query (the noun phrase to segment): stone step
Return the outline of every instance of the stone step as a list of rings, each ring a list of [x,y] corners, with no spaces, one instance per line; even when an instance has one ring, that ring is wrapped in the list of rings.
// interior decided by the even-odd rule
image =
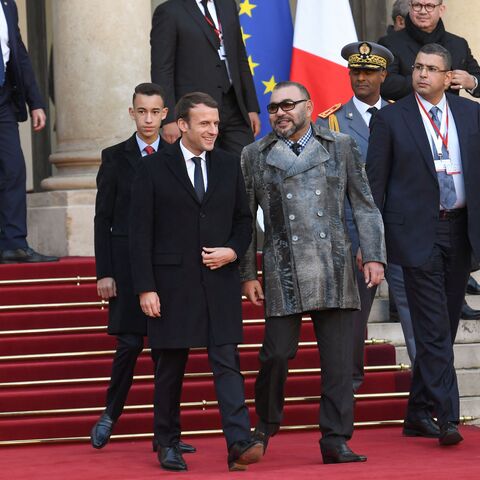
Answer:
[[[472,343],[470,344],[456,344],[454,348],[455,360],[455,365],[456,369],[476,369],[479,376],[480,372],[480,343]],[[397,363],[411,364],[405,346],[396,346],[396,359]],[[480,384],[479,377],[477,377],[478,393],[480,396]]]
[[[460,397],[460,411],[461,416],[468,417],[474,417],[473,421],[466,422],[469,424],[476,425],[480,425],[480,396],[474,396],[470,397]]]
[[[396,346],[404,346],[405,344],[404,338],[401,326],[399,322],[375,322],[368,325],[368,338],[386,339]],[[480,321],[476,320],[461,320],[459,326],[456,339],[456,344],[474,343],[479,344],[480,342]]]

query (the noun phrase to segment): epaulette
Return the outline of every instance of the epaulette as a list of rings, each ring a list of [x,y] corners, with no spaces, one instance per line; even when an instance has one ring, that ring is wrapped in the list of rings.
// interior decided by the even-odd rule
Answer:
[[[319,117],[323,119],[325,119],[329,117],[329,116],[337,111],[342,107],[342,103],[338,103],[329,108],[323,112],[319,113],[318,116]]]

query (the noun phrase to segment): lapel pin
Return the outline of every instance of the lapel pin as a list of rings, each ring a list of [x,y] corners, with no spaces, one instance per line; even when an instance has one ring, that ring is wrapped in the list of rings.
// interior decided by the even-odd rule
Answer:
[[[347,114],[348,118],[353,118],[353,114],[354,113],[350,112]]]

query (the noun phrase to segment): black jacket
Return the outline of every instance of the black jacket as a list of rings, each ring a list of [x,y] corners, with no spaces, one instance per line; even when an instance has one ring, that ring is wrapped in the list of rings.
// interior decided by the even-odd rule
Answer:
[[[436,28],[432,33],[427,34],[416,27],[407,15],[405,29],[390,34],[381,38],[378,42],[389,49],[394,55],[394,61],[387,67],[388,75],[381,88],[381,94],[385,99],[398,100],[412,92],[412,68],[417,54],[421,47],[428,43],[438,43],[448,50],[452,57],[452,68],[466,71],[477,78],[479,85],[473,93],[473,97],[480,97],[480,67],[472,54],[467,41],[463,38],[446,31],[441,18]],[[450,93],[459,94],[458,90],[450,90]]]

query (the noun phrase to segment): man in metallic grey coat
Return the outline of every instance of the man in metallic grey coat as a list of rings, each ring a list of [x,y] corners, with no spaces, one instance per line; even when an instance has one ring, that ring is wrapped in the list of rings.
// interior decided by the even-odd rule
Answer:
[[[258,420],[254,436],[263,441],[265,449],[269,438],[278,431],[282,418],[284,399],[284,387],[288,370],[288,360],[294,358],[297,350],[302,316],[310,313],[319,346],[322,371],[322,393],[320,408],[321,451],[324,463],[337,463],[365,461],[367,457],[353,453],[346,444],[353,432],[352,351],[353,326],[350,312],[360,307],[350,242],[344,219],[344,204],[346,194],[350,201],[362,249],[366,284],[372,288],[383,279],[386,259],[382,219],[373,201],[358,148],[351,137],[311,124],[313,104],[304,86],[294,82],[281,82],[274,88],[268,108],[273,131],[262,139],[244,148],[242,155],[242,167],[252,213],[260,206],[264,213],[265,235],[263,254],[263,277],[265,293],[265,337],[259,356],[261,365],[255,388],[255,401]],[[257,279],[256,258],[256,240],[255,235],[241,266],[243,292],[253,304],[260,305],[264,297],[262,286]]]

